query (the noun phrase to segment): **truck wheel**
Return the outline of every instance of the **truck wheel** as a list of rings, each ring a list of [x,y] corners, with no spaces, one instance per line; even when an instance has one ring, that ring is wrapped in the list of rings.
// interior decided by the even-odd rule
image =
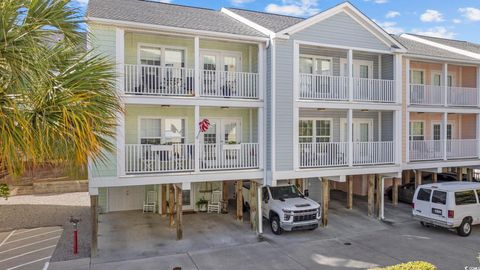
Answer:
[[[457,229],[457,234],[460,236],[465,237],[470,235],[472,228],[471,226],[472,224],[471,220],[467,218],[465,218]]]
[[[280,223],[279,218],[276,214],[275,216],[272,216],[270,223],[272,232],[277,235],[281,235],[283,233],[283,229],[280,227]]]

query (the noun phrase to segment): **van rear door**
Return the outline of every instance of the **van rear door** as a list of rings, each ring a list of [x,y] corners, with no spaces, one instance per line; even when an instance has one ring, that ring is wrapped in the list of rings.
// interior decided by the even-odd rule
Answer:
[[[431,210],[430,217],[433,219],[445,222],[447,221],[448,214],[447,203],[447,193],[446,191],[438,190],[433,190],[432,194],[431,203]]]
[[[430,203],[430,199],[432,191],[431,189],[427,188],[419,188],[414,199],[414,214],[417,215],[425,217],[430,217],[431,210]]]

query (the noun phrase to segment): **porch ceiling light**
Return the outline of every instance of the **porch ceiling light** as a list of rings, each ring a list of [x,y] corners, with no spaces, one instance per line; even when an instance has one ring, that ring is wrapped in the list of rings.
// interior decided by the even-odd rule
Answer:
[[[170,107],[170,105],[161,105],[161,107]]]
[[[227,106],[221,106],[221,109],[229,109],[229,107]]]
[[[361,112],[368,112],[370,110],[366,109],[361,109]]]
[[[318,111],[325,111],[327,109],[325,108],[317,108]]]

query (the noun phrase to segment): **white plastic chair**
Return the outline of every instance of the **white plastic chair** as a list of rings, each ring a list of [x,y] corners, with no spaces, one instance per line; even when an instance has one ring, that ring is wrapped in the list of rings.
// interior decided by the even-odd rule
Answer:
[[[144,201],[143,209],[143,213],[148,212],[155,212],[156,208],[156,203],[157,195],[156,191],[148,191],[147,195],[147,199],[148,200]]]
[[[214,212],[220,213],[221,209],[221,191],[212,191],[211,199],[208,204],[207,207],[207,213]]]

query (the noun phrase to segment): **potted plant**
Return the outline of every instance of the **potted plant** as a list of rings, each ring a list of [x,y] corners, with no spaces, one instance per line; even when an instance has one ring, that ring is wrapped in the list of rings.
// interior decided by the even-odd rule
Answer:
[[[199,211],[202,212],[206,212],[207,210],[207,208],[208,200],[207,200],[204,198],[200,198],[196,203],[196,205]]]

